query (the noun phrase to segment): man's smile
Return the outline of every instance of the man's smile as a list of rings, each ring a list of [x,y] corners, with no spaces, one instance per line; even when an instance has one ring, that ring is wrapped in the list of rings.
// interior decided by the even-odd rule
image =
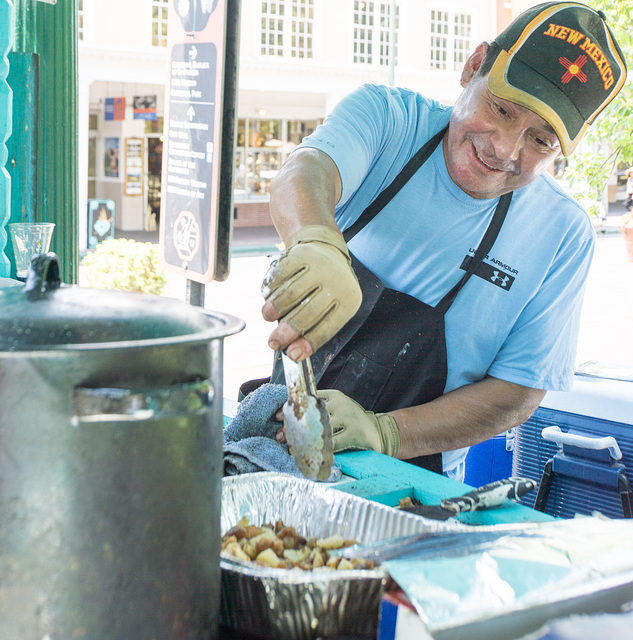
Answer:
[[[481,163],[491,170],[499,172],[503,171],[503,170],[493,166],[486,162],[482,157],[478,151],[476,147],[474,147],[475,154]]]
[[[509,163],[505,163],[496,157],[494,164],[491,164],[489,160],[486,160],[484,155],[480,151],[472,138],[470,140],[473,147],[473,150],[476,157],[486,168],[494,172],[516,174],[517,172],[514,166]]]

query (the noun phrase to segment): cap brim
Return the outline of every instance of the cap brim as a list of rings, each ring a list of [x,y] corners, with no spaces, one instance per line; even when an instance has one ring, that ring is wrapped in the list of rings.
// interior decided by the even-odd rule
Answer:
[[[542,117],[554,130],[560,142],[564,156],[569,156],[573,152],[589,125],[578,111],[569,98],[546,78],[530,67],[524,64],[514,57],[510,66],[508,63],[511,56],[507,51],[501,50],[489,74],[487,84],[488,88],[494,95],[525,107]],[[559,112],[562,104],[566,105],[565,115],[566,124],[549,104],[556,104]],[[521,86],[529,87],[530,94],[518,87],[519,82]]]

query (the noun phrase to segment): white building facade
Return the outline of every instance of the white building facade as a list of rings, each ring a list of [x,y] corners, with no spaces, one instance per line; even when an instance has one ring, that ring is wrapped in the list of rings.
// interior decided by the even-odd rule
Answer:
[[[459,75],[464,62],[479,42],[491,39],[519,11],[538,2],[489,0],[241,0],[241,12],[234,205],[236,226],[270,224],[267,208],[269,182],[294,146],[317,126],[340,98],[364,82],[407,86],[450,105],[460,92]],[[160,182],[165,84],[168,78],[166,41],[169,0],[79,0],[79,200],[81,225],[79,249],[87,247],[89,201],[111,200],[115,203],[116,227],[124,231],[151,229],[159,222]],[[134,99],[154,97],[155,120],[134,106]],[[131,150],[141,157],[138,180],[130,179]]]

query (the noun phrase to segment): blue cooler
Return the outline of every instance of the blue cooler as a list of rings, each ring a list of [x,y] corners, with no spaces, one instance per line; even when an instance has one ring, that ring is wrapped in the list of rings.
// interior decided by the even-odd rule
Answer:
[[[479,487],[498,480],[509,478],[512,474],[513,451],[514,441],[514,428],[507,432],[470,447],[465,462],[465,476],[464,481],[468,486]]]
[[[630,487],[633,476],[633,382],[577,375],[571,392],[549,392],[531,418],[515,430],[513,475],[532,478],[539,482],[538,492],[529,494],[520,499],[521,503],[554,516],[569,518],[579,514],[589,515],[596,511],[613,518],[633,517],[633,494]]]

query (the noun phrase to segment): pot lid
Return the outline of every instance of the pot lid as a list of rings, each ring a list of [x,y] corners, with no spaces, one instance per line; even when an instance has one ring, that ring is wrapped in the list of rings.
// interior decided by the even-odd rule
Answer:
[[[224,337],[240,331],[245,325],[242,321],[229,315],[209,312],[177,300],[159,296],[121,291],[86,288],[61,284],[57,257],[53,252],[32,259],[25,286],[0,288],[0,351],[29,351],[34,350],[118,348],[136,343],[165,344],[207,340]]]

